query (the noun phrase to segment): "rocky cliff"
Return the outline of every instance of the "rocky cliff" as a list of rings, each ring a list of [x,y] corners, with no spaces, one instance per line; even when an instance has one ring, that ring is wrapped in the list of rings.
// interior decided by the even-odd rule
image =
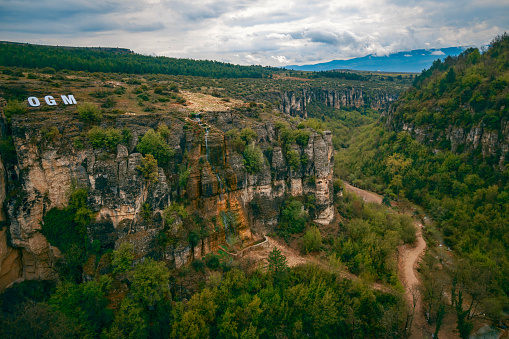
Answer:
[[[358,108],[363,107],[378,110],[383,110],[388,108],[390,104],[398,99],[398,93],[386,92],[380,90],[369,92],[365,90],[357,88],[348,88],[339,90],[331,89],[317,88],[315,89],[303,89],[299,91],[289,91],[281,93],[280,104],[279,109],[287,114],[295,116],[307,117],[306,106],[312,101],[322,103],[330,107],[338,108],[345,107],[354,107]]]
[[[492,159],[491,163],[496,164],[500,171],[504,171],[509,160],[509,122],[504,120],[500,124],[500,128],[491,128],[482,123],[479,123],[468,127],[464,126],[449,125],[443,130],[438,130],[431,125],[417,126],[411,123],[404,123],[390,127],[394,129],[408,132],[412,137],[421,143],[428,145],[437,149],[446,149],[458,154],[467,152],[473,154],[479,154],[482,159]],[[389,125],[391,120],[388,120]]]
[[[70,193],[76,186],[88,189],[87,207],[94,212],[94,221],[87,226],[89,241],[97,241],[102,248],[114,248],[127,241],[134,245],[138,257],[157,256],[177,267],[217,249],[222,245],[239,248],[256,241],[277,224],[281,204],[287,196],[316,195],[315,222],[328,223],[333,219],[332,190],[332,175],[333,159],[332,136],[330,132],[318,133],[312,131],[306,145],[302,146],[293,143],[290,148],[308,160],[293,170],[287,163],[285,152],[279,143],[280,133],[271,121],[251,121],[233,112],[210,112],[193,119],[179,113],[109,116],[100,124],[104,128],[128,129],[131,133],[131,140],[112,149],[92,147],[85,134],[91,127],[80,121],[74,112],[63,111],[37,112],[14,116],[9,126],[15,153],[14,159],[6,167],[3,178],[9,178],[8,182],[1,181],[0,198],[5,197],[6,217],[9,231],[0,231],[0,288],[19,277],[26,279],[55,279],[55,264],[62,256],[58,248],[52,246],[43,234],[45,214],[53,208],[63,208],[68,205]],[[165,139],[175,153],[169,164],[158,168],[157,182],[147,180],[139,170],[143,157],[137,148],[138,141],[150,129],[156,129],[163,124],[169,127],[170,132]],[[265,153],[263,167],[258,173],[250,174],[246,171],[242,155],[226,132],[248,126],[256,132],[255,144]],[[174,202],[186,207],[187,213],[168,221],[163,211]],[[160,241],[163,232],[174,235],[173,241]],[[191,230],[198,236],[191,242]],[[253,214],[253,203],[259,212]],[[10,238],[7,245],[7,232]]]

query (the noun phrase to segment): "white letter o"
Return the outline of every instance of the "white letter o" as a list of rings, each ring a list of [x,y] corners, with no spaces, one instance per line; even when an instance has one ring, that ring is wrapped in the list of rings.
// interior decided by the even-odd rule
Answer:
[[[39,102],[38,98],[34,97],[30,97],[29,96],[28,101],[30,105],[30,106],[35,107],[36,107],[40,106],[40,102]]]

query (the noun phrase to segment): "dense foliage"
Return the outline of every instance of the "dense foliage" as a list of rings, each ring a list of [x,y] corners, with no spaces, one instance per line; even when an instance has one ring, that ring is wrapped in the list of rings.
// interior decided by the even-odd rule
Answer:
[[[63,47],[10,43],[2,42],[0,46],[0,66],[11,66],[37,68],[45,69],[49,73],[65,69],[69,70],[93,72],[140,74],[162,74],[199,76],[221,78],[260,78],[269,76],[277,69],[260,66],[240,66],[222,62],[147,56],[136,54],[126,49],[114,49]]]
[[[432,67],[424,71],[414,81],[414,86],[396,103],[393,118],[396,124],[408,123],[423,128],[430,126],[436,131],[443,130],[451,126],[469,129],[473,126],[481,126],[487,130],[499,131],[509,113],[509,35],[505,34],[495,39],[488,50],[481,54],[478,49],[470,48],[458,56],[446,58],[444,62],[438,60],[433,63]],[[443,148],[448,146],[446,137],[437,135],[432,144]]]
[[[409,90],[398,102],[390,125],[397,130],[405,123],[429,130],[434,137],[422,144],[411,138],[407,132],[392,132],[379,125],[365,126],[347,149],[339,153],[337,167],[342,177],[361,187],[368,187],[392,197],[400,199],[408,198],[424,207],[437,224],[443,235],[443,242],[461,257],[467,267],[480,269],[486,284],[478,288],[468,288],[467,283],[458,287],[469,301],[475,300],[486,313],[493,307],[495,299],[500,307],[507,307],[507,296],[509,292],[509,209],[509,183],[505,166],[499,167],[500,154],[491,157],[482,155],[481,148],[459,148],[452,152],[445,137],[448,126],[458,126],[467,130],[479,126],[488,131],[493,131],[502,137],[504,132],[503,127],[507,118],[509,97],[507,83],[509,64],[509,36],[504,35],[494,40],[490,48],[482,54],[472,48],[456,58],[449,58],[443,63],[437,61],[430,70],[425,71],[415,80],[415,87]]]
[[[49,296],[39,297],[33,295],[13,300],[3,298],[0,307],[0,336],[19,336],[28,333],[40,333],[41,337],[64,336],[120,338],[255,338],[294,337],[332,338],[343,337],[360,338],[391,337],[400,336],[404,334],[405,302],[401,295],[372,290],[362,284],[343,279],[336,273],[311,265],[288,268],[285,257],[275,248],[269,258],[269,269],[265,272],[258,270],[248,272],[223,265],[221,269],[215,268],[207,273],[208,278],[192,296],[182,294],[182,288],[164,265],[150,260],[137,264],[127,275],[131,286],[112,310],[111,301],[124,275],[110,277],[105,275],[96,280],[80,284],[64,281]],[[202,272],[181,271],[191,279],[204,277]],[[8,293],[23,289],[29,292],[30,282],[24,282]],[[48,320],[49,323],[38,324],[38,320]]]

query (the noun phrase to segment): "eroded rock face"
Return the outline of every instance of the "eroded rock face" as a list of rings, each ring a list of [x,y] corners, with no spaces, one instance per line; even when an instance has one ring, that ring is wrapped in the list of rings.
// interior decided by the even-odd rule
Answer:
[[[22,253],[22,277],[26,279],[50,279],[55,277],[55,262],[61,255],[57,248],[51,246],[41,232],[44,216],[51,208],[63,208],[67,205],[72,187],[86,187],[89,191],[87,205],[97,216],[87,229],[90,239],[99,241],[103,248],[117,248],[123,242],[127,241],[133,244],[139,257],[148,255],[161,257],[177,267],[217,249],[232,238],[241,243],[250,243],[261,237],[262,233],[276,225],[284,197],[312,194],[316,196],[316,222],[327,223],[333,219],[332,188],[333,152],[331,132],[311,133],[308,144],[303,147],[293,144],[291,149],[309,160],[295,170],[289,169],[284,152],[278,144],[278,134],[272,122],[251,123],[250,127],[258,133],[256,143],[269,158],[263,164],[259,173],[250,174],[246,172],[242,155],[225,135],[229,129],[245,127],[243,120],[231,112],[208,113],[205,119],[208,129],[192,120],[185,123],[168,115],[132,117],[122,116],[113,121],[103,123],[103,127],[130,128],[133,138],[125,145],[121,144],[115,149],[94,149],[86,141],[84,147],[76,148],[75,141],[88,129],[71,114],[39,113],[13,117],[12,122],[12,133],[18,161],[11,166],[6,177],[15,178],[15,184],[0,191],[0,200],[6,197],[5,189],[18,190],[18,194],[7,199],[7,212],[9,219],[9,232],[14,249],[5,250],[0,236],[0,290],[3,282],[20,276],[20,265],[16,266]],[[158,182],[152,183],[143,177],[138,169],[144,157],[136,150],[137,138],[164,122],[172,131],[166,140],[176,154],[166,168],[158,167]],[[158,238],[165,225],[163,210],[173,202],[184,198],[188,203],[188,226],[181,220],[170,226],[179,236],[178,241],[163,245]],[[194,222],[201,225],[201,238],[191,246],[184,227],[194,227]],[[50,139],[44,131],[53,126],[57,127],[60,135]],[[256,216],[250,209],[254,199],[261,212]],[[186,181],[180,180],[185,170],[188,174]]]
[[[482,122],[468,127],[450,125],[443,130],[438,131],[431,125],[416,126],[410,123],[397,123],[393,121],[391,113],[387,118],[386,125],[389,129],[406,131],[415,139],[421,143],[431,146],[442,145],[447,145],[450,151],[457,154],[465,152],[478,152],[483,159],[490,157],[495,157],[499,160],[498,167],[501,171],[505,170],[509,157],[507,150],[509,147],[509,122],[503,120],[499,129],[487,128]]]
[[[390,104],[398,98],[398,95],[394,93],[387,93],[383,92],[367,94],[360,89],[356,89],[352,88],[340,90],[326,89],[321,88],[319,89],[304,89],[300,91],[295,91],[283,92],[281,96],[279,109],[285,113],[294,116],[299,116],[307,118],[306,106],[312,101],[320,102],[330,107],[338,108],[343,107],[368,107],[377,110],[384,110],[388,108]]]

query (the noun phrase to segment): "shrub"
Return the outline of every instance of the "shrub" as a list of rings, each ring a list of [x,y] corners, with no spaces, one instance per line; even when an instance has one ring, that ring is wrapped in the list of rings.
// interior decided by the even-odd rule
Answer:
[[[142,173],[142,174],[144,178],[148,180],[150,182],[154,183],[158,182],[158,163],[157,161],[152,154],[147,154],[142,160],[142,164],[136,168]]]
[[[157,160],[159,164],[163,165],[167,165],[174,154],[174,152],[165,141],[160,133],[156,133],[153,129],[149,129],[142,138],[140,142],[138,143],[137,148],[141,153],[145,155],[150,154]]]
[[[170,136],[171,132],[169,128],[166,124],[163,123],[158,126],[158,130],[157,131],[161,136],[164,139],[168,138]]]
[[[303,209],[303,205],[300,201],[291,199],[285,203],[285,206],[281,213],[280,222],[278,228],[279,232],[284,235],[290,233],[290,234],[302,232],[308,219],[308,213]]]
[[[103,108],[111,108],[115,106],[116,106],[117,103],[114,97],[108,97],[104,103],[102,105]]]
[[[124,242],[120,245],[118,250],[114,250],[113,253],[112,266],[114,267],[113,272],[114,274],[128,272],[132,267],[134,256],[134,248],[132,244],[128,242]]]
[[[113,93],[117,95],[121,95],[125,93],[125,88],[123,86],[119,86],[114,89]]]
[[[61,135],[57,127],[53,126],[49,129],[46,127],[41,130],[41,132],[43,140],[48,141],[54,142],[58,141],[61,137]]]
[[[111,150],[115,150],[118,144],[126,140],[124,136],[124,131],[120,132],[120,130],[110,127],[106,129],[98,126],[94,126],[88,133],[88,136],[93,147],[96,148],[106,147]]]
[[[24,114],[27,112],[27,107],[20,102],[15,100],[11,101],[10,100],[4,108],[4,113],[9,123],[13,115]]]
[[[310,134],[310,132],[306,130],[298,129],[300,130],[294,131],[296,142],[299,145],[305,147],[303,146],[307,146],[309,140]]]
[[[303,238],[302,243],[302,248],[304,253],[307,253],[320,250],[320,248],[322,243],[322,239],[321,234],[319,230],[316,226],[312,226],[308,231],[307,230]]]
[[[83,103],[85,104],[78,105],[77,111],[78,111],[79,118],[83,121],[89,123],[93,123],[100,122],[102,118],[102,116],[101,112],[98,107],[93,104],[89,103]]]
[[[211,269],[216,269],[219,267],[220,263],[219,258],[217,255],[213,254],[209,254],[206,258],[206,265]]]
[[[195,259],[197,260],[193,261],[192,266],[195,271],[202,271],[205,265],[203,261],[199,259]]]
[[[248,145],[243,153],[244,159],[244,165],[248,173],[252,174],[259,173],[263,167],[264,157],[262,152],[257,146],[253,145]]]
[[[297,151],[293,150],[289,150],[286,154],[287,156],[287,160],[288,164],[293,171],[294,171],[298,170],[300,166],[301,160]]]
[[[248,127],[245,127],[240,133],[240,138],[246,143],[244,144],[248,144],[250,143],[257,138],[257,133],[252,129]]]

